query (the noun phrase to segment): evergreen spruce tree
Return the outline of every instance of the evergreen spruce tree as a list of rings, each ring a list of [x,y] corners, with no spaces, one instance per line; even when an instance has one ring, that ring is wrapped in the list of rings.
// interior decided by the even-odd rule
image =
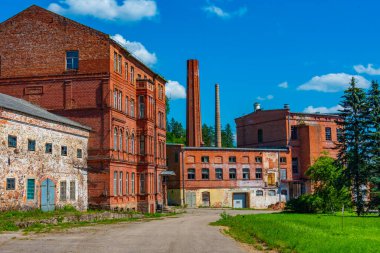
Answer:
[[[371,208],[376,208],[380,211],[380,94],[379,85],[377,82],[373,81],[370,89],[367,96],[368,120],[368,128],[369,136],[368,140],[369,164],[369,170],[371,191],[370,198],[370,204]]]
[[[226,124],[225,129],[222,130],[222,146],[225,147],[234,147],[234,138],[231,126],[229,125],[231,124]]]
[[[343,128],[343,137],[341,141],[339,153],[339,160],[345,168],[344,173],[348,184],[352,190],[354,206],[356,207],[356,212],[358,216],[364,213],[365,204],[364,199],[368,182],[368,168],[367,163],[368,159],[367,134],[367,110],[366,95],[363,89],[356,87],[356,80],[352,78],[350,85],[345,91],[340,104],[343,108],[340,113],[344,121],[340,123]]]

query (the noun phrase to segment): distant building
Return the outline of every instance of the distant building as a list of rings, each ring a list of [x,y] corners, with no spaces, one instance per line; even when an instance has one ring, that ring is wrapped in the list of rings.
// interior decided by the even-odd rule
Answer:
[[[86,210],[88,205],[87,184],[87,148],[90,128],[63,117],[52,114],[41,108],[22,100],[0,93],[0,176],[1,180],[0,187],[0,210],[18,209],[25,210],[39,208],[45,211],[54,209],[69,204],[80,210]]]
[[[289,147],[291,154],[290,161],[292,168],[292,175],[291,180],[288,180],[290,197],[297,197],[301,194],[312,191],[312,186],[305,173],[318,157],[325,153],[333,157],[337,156],[338,150],[335,148],[342,128],[336,123],[342,119],[338,115],[330,114],[308,113],[295,113],[290,111],[289,105],[285,105],[283,109],[269,110],[264,110],[260,109],[260,105],[256,102],[253,113],[235,119],[237,130],[237,146],[240,148],[256,148],[274,146]]]
[[[223,207],[246,208],[265,208],[276,203],[286,201],[288,197],[288,190],[286,181],[291,179],[290,153],[288,149],[284,148],[227,148],[205,147],[188,147],[178,144],[167,144],[168,162],[168,167],[175,172],[176,175],[168,178],[168,199],[169,205],[181,205],[185,204],[189,207]]]
[[[187,104],[187,146],[175,144],[167,144],[167,156],[168,168],[175,173],[175,176],[170,176],[167,181],[168,203],[196,207],[205,206],[209,207],[262,208],[281,202],[285,202],[288,198],[288,187],[287,180],[292,180],[290,157],[290,152],[286,145],[256,148],[221,148],[221,131],[219,85],[215,85],[215,111],[216,147],[203,147],[202,136],[200,102],[199,67],[198,60],[189,60],[187,64],[188,69]]]
[[[157,205],[164,203],[161,188],[162,177],[161,173],[166,170],[165,144],[166,140],[165,105],[165,79],[153,71],[108,35],[37,6],[32,6],[0,24],[0,92],[26,100],[45,108],[51,112],[71,119],[91,127],[88,150],[88,181],[89,205],[95,207],[155,212]]]

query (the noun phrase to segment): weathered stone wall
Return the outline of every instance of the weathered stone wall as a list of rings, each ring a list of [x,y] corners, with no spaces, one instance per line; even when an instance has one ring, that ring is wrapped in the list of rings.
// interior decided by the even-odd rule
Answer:
[[[52,180],[55,184],[55,205],[58,207],[70,204],[81,210],[86,210],[88,201],[87,194],[87,148],[89,132],[84,130],[46,121],[10,111],[0,109],[0,176],[1,180],[0,187],[0,210],[13,209],[26,209],[39,208],[41,204],[41,182],[48,178]],[[33,200],[27,200],[27,179],[35,179],[35,194]],[[59,200],[60,192],[59,182],[66,180],[67,186],[66,191],[67,201],[63,201]],[[8,147],[8,135],[12,135],[17,136],[17,148],[12,148]],[[6,178],[15,178],[15,190],[6,190]],[[70,200],[70,181],[75,181],[75,200]],[[28,139],[36,141],[36,151],[28,151]],[[45,153],[45,143],[53,143],[53,150],[52,154]],[[68,153],[66,157],[61,155],[61,146],[67,146]],[[77,149],[82,149],[82,158],[77,158]]]

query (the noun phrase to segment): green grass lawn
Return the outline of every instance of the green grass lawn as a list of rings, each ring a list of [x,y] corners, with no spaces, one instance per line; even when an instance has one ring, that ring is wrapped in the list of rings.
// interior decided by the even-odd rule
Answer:
[[[380,218],[373,216],[363,217],[345,216],[342,230],[342,217],[338,215],[304,214],[280,213],[276,214],[238,215],[233,217],[228,215],[222,215],[222,219],[212,224],[229,227],[228,233],[234,238],[240,241],[258,246],[260,247],[260,242],[264,242],[270,249],[276,249],[280,252],[297,252],[301,253],[322,252],[362,253],[367,252],[380,252]]]

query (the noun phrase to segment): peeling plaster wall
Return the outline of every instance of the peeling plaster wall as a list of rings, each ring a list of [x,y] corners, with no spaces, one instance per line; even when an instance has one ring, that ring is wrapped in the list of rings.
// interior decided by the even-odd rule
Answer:
[[[87,148],[89,132],[88,131],[43,120],[17,113],[0,109],[0,210],[17,209],[27,209],[40,208],[41,202],[41,193],[40,184],[47,178],[51,179],[55,184],[55,205],[58,207],[70,204],[81,210],[86,210],[88,205],[87,188]],[[26,195],[27,179],[35,179],[35,195],[34,200],[27,200]],[[60,191],[59,183],[65,180],[67,183],[66,191],[67,201],[59,201]],[[8,147],[8,135],[12,135],[17,136],[17,148]],[[15,178],[15,190],[6,190],[6,178]],[[70,181],[75,181],[75,200],[70,200]],[[28,151],[28,139],[36,141],[36,151]],[[45,154],[45,143],[53,143],[53,150],[52,154]],[[67,156],[61,156],[61,145],[67,146],[68,153]],[[77,149],[82,149],[82,158],[77,158]]]

